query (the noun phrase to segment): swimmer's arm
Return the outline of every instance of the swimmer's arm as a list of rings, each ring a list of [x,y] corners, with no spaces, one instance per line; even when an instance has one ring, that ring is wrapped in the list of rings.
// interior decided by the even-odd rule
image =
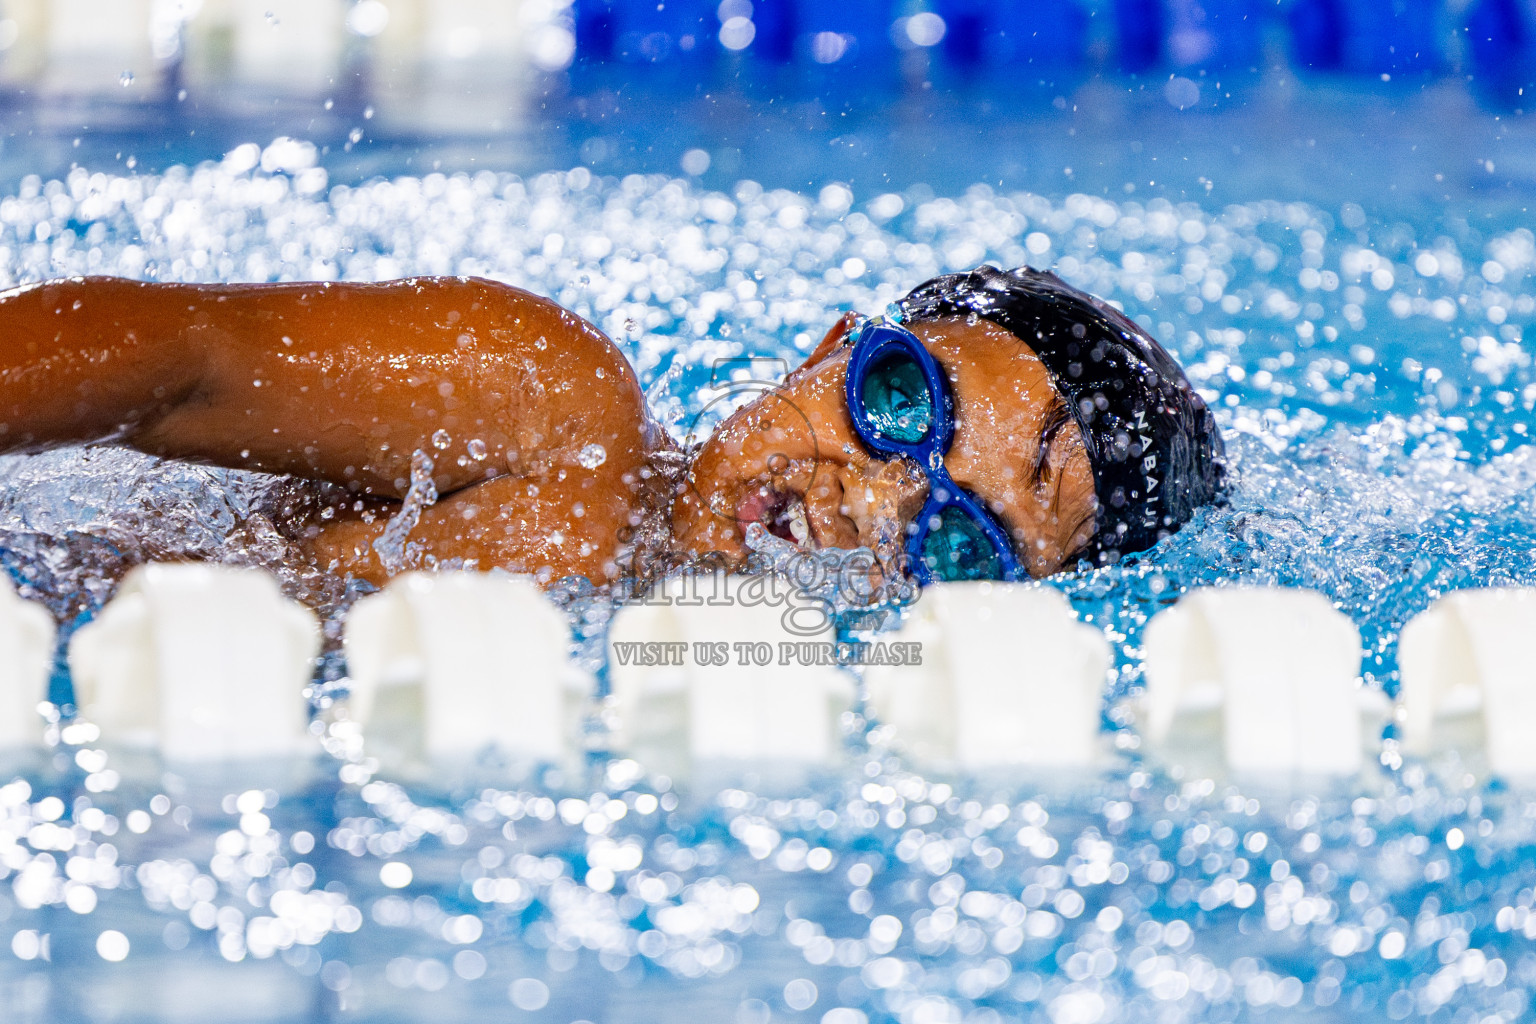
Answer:
[[[499,476],[537,474],[570,461],[588,444],[602,444],[614,471],[643,459],[644,402],[630,366],[597,329],[545,299],[494,282],[457,278],[418,279],[381,284],[185,285],[85,277],[0,292],[0,451],[20,451],[111,439],[153,454],[329,480],[363,494],[400,498],[408,487],[412,453],[420,449],[433,457],[435,483],[443,494]]]

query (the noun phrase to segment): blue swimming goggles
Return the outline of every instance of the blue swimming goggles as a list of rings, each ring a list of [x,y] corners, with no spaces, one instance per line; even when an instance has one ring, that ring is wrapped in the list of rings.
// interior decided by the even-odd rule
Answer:
[[[906,548],[911,574],[920,582],[1029,578],[1028,572],[1015,555],[1006,529],[976,496],[954,482],[943,465],[954,435],[954,402],[944,370],[914,334],[902,326],[883,319],[859,318],[851,329],[846,343],[852,346],[846,377],[846,398],[855,431],[866,447],[882,457],[906,456],[916,462],[929,480],[929,495],[915,522],[909,526]]]

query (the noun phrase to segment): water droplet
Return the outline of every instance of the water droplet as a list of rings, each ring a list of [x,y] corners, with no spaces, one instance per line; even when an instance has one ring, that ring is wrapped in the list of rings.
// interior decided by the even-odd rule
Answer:
[[[122,932],[114,930],[105,930],[98,936],[96,947],[99,956],[109,962],[120,962],[127,958],[131,948],[129,940]]]
[[[444,450],[448,448],[451,443],[452,437],[445,429],[440,429],[433,434],[431,439],[435,448],[439,450]]]
[[[628,334],[633,334],[639,331],[640,325],[634,318],[627,318],[624,322],[624,331]]]
[[[474,460],[479,461],[483,460],[487,457],[488,451],[487,447],[484,441],[479,439],[473,439],[467,444],[468,453]]]
[[[578,456],[579,464],[588,469],[596,469],[606,461],[607,455],[606,449],[602,445],[593,443],[582,448]]]

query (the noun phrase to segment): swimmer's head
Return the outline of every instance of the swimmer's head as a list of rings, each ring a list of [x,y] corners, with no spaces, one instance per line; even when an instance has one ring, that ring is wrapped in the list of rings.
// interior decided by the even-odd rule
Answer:
[[[943,367],[953,396],[955,417],[954,439],[943,463],[951,478],[985,504],[1008,533],[1021,563],[1035,578],[1073,567],[1081,557],[1102,563],[1157,542],[1213,496],[1219,481],[1220,441],[1208,413],[1171,357],[1129,320],[1047,274],[985,268],[924,283],[899,304],[901,319]],[[743,555],[746,525],[761,521],[771,532],[809,547],[871,547],[884,555],[899,555],[906,532],[927,497],[928,478],[913,462],[873,456],[855,432],[845,399],[852,315],[837,324],[786,381],[738,410],[703,444],[673,507],[673,533],[685,550]]]
[[[1090,542],[1075,555],[1106,565],[1124,555],[1145,550],[1175,531],[1218,495],[1224,476],[1224,447],[1212,415],[1175,360],[1157,341],[1115,308],[1062,282],[1056,275],[1023,267],[1007,272],[985,265],[969,272],[936,278],[916,288],[899,305],[903,322],[913,324],[957,317],[986,319],[1024,341],[1045,365],[1081,437],[1092,468],[1097,505],[1096,528]]]

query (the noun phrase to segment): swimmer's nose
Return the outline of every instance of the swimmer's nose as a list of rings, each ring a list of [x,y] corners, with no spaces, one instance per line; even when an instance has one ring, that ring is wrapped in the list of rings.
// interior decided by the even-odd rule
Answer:
[[[855,449],[849,453],[849,461],[840,471],[843,493],[843,512],[857,527],[860,545],[872,548],[882,559],[898,557],[904,546],[905,527],[920,511],[928,493],[928,483],[925,475],[914,461],[900,457],[887,460],[874,459]]]

